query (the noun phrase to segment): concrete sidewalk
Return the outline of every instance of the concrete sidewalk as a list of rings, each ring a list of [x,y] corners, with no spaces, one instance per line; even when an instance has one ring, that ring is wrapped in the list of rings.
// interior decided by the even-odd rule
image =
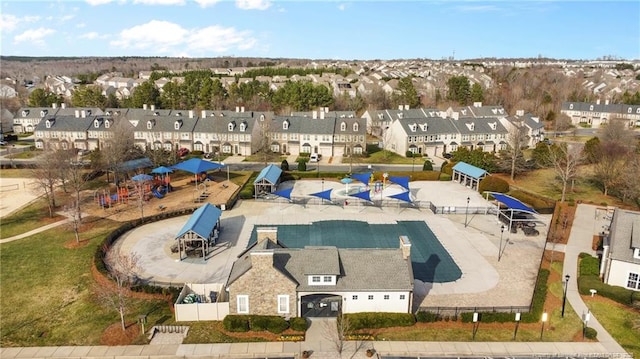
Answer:
[[[564,264],[563,265],[565,274],[569,274],[570,278],[567,290],[567,299],[576,313],[580,316],[589,311],[578,291],[577,279],[579,275],[578,270],[578,257],[581,252],[589,253],[595,257],[596,254],[592,247],[593,236],[598,234],[601,230],[602,226],[610,222],[597,215],[597,207],[592,205],[580,204],[576,210],[574,221],[571,230],[568,242],[565,248]],[[616,342],[599,322],[595,316],[592,314],[587,326],[595,329],[598,334],[598,341],[610,352],[624,353],[624,349]]]

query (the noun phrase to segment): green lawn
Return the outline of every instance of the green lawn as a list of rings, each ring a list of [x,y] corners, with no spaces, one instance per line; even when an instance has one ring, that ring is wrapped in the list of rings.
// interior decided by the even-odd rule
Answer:
[[[119,315],[112,309],[104,307],[95,301],[91,288],[93,281],[90,269],[96,247],[102,238],[119,225],[107,220],[92,223],[81,237],[90,241],[82,248],[66,249],[63,243],[73,240],[73,234],[61,227],[20,240],[0,245],[0,261],[2,265],[0,272],[0,314],[2,321],[0,328],[0,345],[4,347],[13,346],[88,345],[99,345],[101,333],[110,325],[119,322]],[[132,300],[128,317],[129,322],[134,322],[139,314],[148,314],[148,323],[152,325],[162,322],[172,322],[173,317],[166,302],[155,300]]]
[[[414,159],[405,157],[392,152],[390,151],[383,150],[371,153],[369,157],[360,159],[362,163],[368,163],[375,164],[379,163],[388,164],[411,164],[415,163],[415,165],[421,168],[426,158],[419,157],[415,157],[415,161],[414,163]]]
[[[617,342],[626,350],[638,358],[640,357],[640,311],[627,308],[622,308],[618,305],[607,302],[609,301],[591,300],[585,297],[585,302],[592,313]]]
[[[237,338],[229,336],[224,333],[223,325],[221,321],[208,321],[206,322],[192,322],[182,324],[190,327],[187,338],[182,343],[187,344],[216,343],[254,342],[263,342],[268,340],[259,337]]]
[[[38,200],[23,209],[4,218],[0,222],[0,238],[7,238],[33,230],[47,224],[63,220],[63,216],[56,215],[52,218],[48,216],[49,212],[45,200]]]

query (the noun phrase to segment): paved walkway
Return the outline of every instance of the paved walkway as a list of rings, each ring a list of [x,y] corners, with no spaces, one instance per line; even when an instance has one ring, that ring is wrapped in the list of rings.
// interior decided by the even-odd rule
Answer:
[[[592,205],[580,204],[576,210],[575,217],[568,242],[565,248],[565,257],[563,265],[565,274],[569,274],[570,278],[567,290],[567,299],[576,313],[580,316],[589,311],[578,291],[577,279],[579,274],[578,271],[578,257],[581,252],[588,253],[595,256],[596,254],[592,247],[593,236],[598,234],[602,230],[602,226],[611,222],[602,218],[604,213],[598,213],[597,207]],[[597,332],[599,342],[610,352],[616,352],[620,353],[624,352],[623,348],[616,342],[592,314],[587,326],[594,328]]]

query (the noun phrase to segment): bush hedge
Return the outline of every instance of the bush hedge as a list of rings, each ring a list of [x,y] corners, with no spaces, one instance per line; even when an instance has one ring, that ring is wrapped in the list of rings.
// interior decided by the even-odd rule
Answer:
[[[307,329],[307,322],[305,318],[299,317],[291,317],[289,321],[289,325],[292,330],[297,331],[306,331]]]
[[[640,297],[638,293],[620,286],[612,286],[602,282],[598,276],[581,276],[578,278],[579,292],[583,295],[590,295],[590,289],[596,289],[597,294],[625,305],[632,306],[636,297]]]
[[[430,160],[426,160],[423,165],[423,171],[433,171],[433,165],[431,161]]]
[[[441,320],[441,316],[439,314],[431,312],[425,311],[421,311],[416,314],[416,320],[419,322],[426,323],[435,322]]]
[[[581,257],[580,264],[580,276],[599,276],[599,262],[598,258],[588,255],[585,257]]]
[[[586,338],[589,339],[593,340],[597,338],[597,332],[594,328],[588,327],[586,328],[585,329],[585,333],[584,333]]]
[[[364,312],[362,313],[347,314],[350,329],[355,330],[365,329],[384,328],[400,326],[412,326],[415,324],[416,320],[415,316],[410,313],[380,313]]]
[[[289,327],[289,323],[282,317],[278,316],[271,316],[251,315],[249,319],[249,326],[250,330],[255,331],[268,331],[277,334],[281,333]]]
[[[457,163],[452,161],[453,162],[445,162],[441,167],[441,172],[444,173],[445,173],[451,176],[453,175],[453,169],[452,171],[453,166]]]
[[[552,214],[554,210],[555,206],[555,201],[543,197],[519,190],[511,190],[508,194],[513,197],[531,206],[537,211],[542,214]]]
[[[239,194],[239,198],[244,199],[250,199],[254,198],[254,182],[257,177],[259,173],[257,172],[253,172],[246,183],[240,191]]]
[[[509,192],[509,184],[504,180],[498,177],[494,176],[487,176],[480,181],[478,186],[478,190],[481,194],[487,191],[493,192],[504,193]]]
[[[248,332],[250,328],[249,321],[249,316],[243,315],[227,315],[223,320],[223,325],[225,329],[230,332]]]
[[[540,269],[538,276],[537,281],[532,300],[531,310],[527,313],[522,313],[521,321],[525,323],[534,323],[539,321],[542,315],[544,308],[548,286],[547,284],[550,271],[547,269]],[[516,319],[514,313],[483,312],[481,315],[481,321],[486,323],[491,322],[497,322],[501,323],[512,322]],[[467,323],[472,322],[473,313],[461,313],[461,321]]]
[[[441,181],[451,181],[452,177],[451,175],[445,173],[441,173],[439,179]]]

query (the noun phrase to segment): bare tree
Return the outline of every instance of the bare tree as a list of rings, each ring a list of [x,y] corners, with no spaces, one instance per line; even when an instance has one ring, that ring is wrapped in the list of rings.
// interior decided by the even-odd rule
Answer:
[[[117,182],[117,166],[128,160],[138,158],[141,154],[141,149],[135,145],[133,133],[133,125],[128,121],[126,117],[117,116],[112,119],[113,123],[109,127],[110,131],[106,131],[107,138],[101,151],[104,163],[108,170],[114,170],[114,182]]]
[[[275,126],[277,126],[277,122],[266,118],[257,120],[256,121],[255,126],[259,127],[258,136],[252,136],[252,141],[253,143],[252,148],[256,150],[256,153],[260,155],[263,159],[264,165],[267,166],[268,162],[273,156],[273,152],[270,145],[272,140],[271,141],[272,134],[277,133],[275,130]]]
[[[600,141],[595,152],[596,162],[594,166],[594,172],[596,179],[603,185],[603,194],[608,195],[610,189],[614,188],[621,183],[622,176],[627,158],[634,148],[634,143],[633,134],[627,127],[625,121],[618,119],[613,119],[597,133]]]
[[[640,154],[635,153],[628,157],[624,169],[625,167],[619,189],[623,202],[629,200],[633,202],[638,207],[640,207],[640,181],[637,179],[640,178]]]
[[[43,193],[46,198],[50,217],[53,217],[54,210],[56,206],[55,188],[59,181],[58,174],[58,163],[55,161],[56,155],[53,151],[45,151],[43,154],[35,158],[35,163],[31,171],[31,176],[34,180],[36,185],[35,187],[38,193]]]
[[[580,165],[584,157],[583,151],[584,145],[580,143],[561,143],[563,144],[549,146],[546,161],[551,164],[556,175],[562,184],[562,189],[561,202],[565,201],[567,186],[569,182],[574,180],[578,175],[579,164]]]
[[[519,164],[523,162],[523,149],[526,148],[528,139],[527,127],[520,123],[514,123],[507,135],[507,148],[506,153],[510,160],[510,176],[511,180],[514,180],[516,173],[522,168]]]
[[[347,339],[347,335],[351,333],[351,328],[349,320],[343,312],[341,311],[337,317],[335,322],[333,321],[323,321],[324,328],[323,329],[323,335],[325,339],[329,340],[337,353],[341,356],[345,348],[345,342]]]
[[[136,284],[137,280],[136,274],[140,257],[137,253],[123,254],[113,252],[104,259],[109,273],[109,277],[113,280],[113,284],[106,286],[96,286],[95,290],[99,300],[105,305],[118,312],[120,319],[123,332],[126,328],[125,315],[127,314],[129,294],[132,287]]]

